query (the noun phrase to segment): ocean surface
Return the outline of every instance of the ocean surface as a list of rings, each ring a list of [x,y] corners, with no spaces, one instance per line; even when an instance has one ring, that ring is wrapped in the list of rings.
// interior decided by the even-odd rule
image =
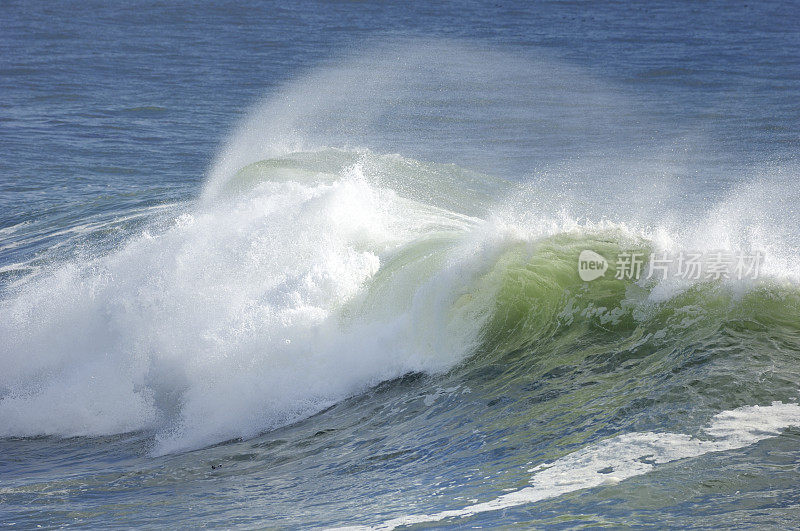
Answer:
[[[0,3],[0,527],[390,528],[473,527],[543,528],[610,527],[790,528],[800,526],[800,160],[800,5],[796,2],[307,2],[35,2],[7,0]],[[703,271],[686,269],[688,256],[702,256]]]

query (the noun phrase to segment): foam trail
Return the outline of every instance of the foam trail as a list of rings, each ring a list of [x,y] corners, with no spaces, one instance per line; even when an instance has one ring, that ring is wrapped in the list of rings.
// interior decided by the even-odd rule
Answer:
[[[790,426],[800,426],[800,405],[789,403],[774,402],[768,406],[747,406],[717,414],[703,431],[713,438],[706,440],[679,433],[634,432],[617,436],[587,447],[549,463],[534,468],[530,486],[498,497],[490,501],[428,515],[413,515],[396,518],[375,527],[375,529],[392,529],[403,526],[440,521],[449,518],[462,518],[485,512],[499,510],[552,498],[571,492],[611,484],[652,471],[658,465],[688,458],[695,458],[708,453],[726,451],[745,447],[774,436]]]

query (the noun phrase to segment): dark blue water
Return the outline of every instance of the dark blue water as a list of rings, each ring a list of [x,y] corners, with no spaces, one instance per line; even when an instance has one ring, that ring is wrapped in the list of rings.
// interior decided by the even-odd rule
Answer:
[[[293,3],[71,2],[36,3],[7,0],[0,8],[0,373],[0,523],[19,526],[329,527],[339,525],[502,525],[569,527],[591,525],[790,527],[798,522],[797,375],[797,157],[800,141],[800,5],[795,2],[485,2],[297,2]],[[765,249],[765,284],[683,288],[630,285],[588,290],[569,269],[579,249],[598,248]],[[649,434],[605,455],[596,445],[627,433]],[[732,432],[715,432],[720,412],[739,412]],[[591,474],[570,458],[582,450],[597,458]],[[555,463],[557,481],[528,471],[543,462]],[[509,503],[503,494],[527,492]]]

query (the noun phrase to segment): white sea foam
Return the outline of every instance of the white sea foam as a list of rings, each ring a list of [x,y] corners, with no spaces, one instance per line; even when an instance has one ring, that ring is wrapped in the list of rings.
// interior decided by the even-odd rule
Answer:
[[[717,414],[703,431],[711,438],[702,439],[679,433],[637,432],[620,435],[571,453],[551,463],[541,465],[531,470],[534,474],[528,487],[502,495],[490,501],[428,515],[411,515],[389,520],[376,529],[393,529],[397,527],[444,520],[450,518],[462,518],[485,512],[499,510],[556,497],[570,492],[613,484],[654,470],[658,465],[711,453],[731,450],[748,446],[777,435],[784,429],[791,426],[800,426],[800,405],[775,402],[768,406],[748,406]]]
[[[247,437],[309,415],[368,386],[414,371],[438,371],[452,366],[469,353],[488,305],[474,289],[474,282],[493,261],[495,231],[401,198],[389,190],[370,185],[356,165],[329,182],[267,182],[219,207],[190,209],[163,232],[146,231],[113,253],[84,263],[60,263],[49,273],[23,284],[0,304],[0,393],[0,436],[24,436],[40,434],[94,435],[146,429],[159,430],[157,453],[192,448],[236,437]],[[437,235],[442,243],[434,243],[420,260],[396,261],[398,249]],[[377,298],[366,297],[366,289],[378,269],[394,260],[394,274]],[[458,301],[469,288],[471,299]]]

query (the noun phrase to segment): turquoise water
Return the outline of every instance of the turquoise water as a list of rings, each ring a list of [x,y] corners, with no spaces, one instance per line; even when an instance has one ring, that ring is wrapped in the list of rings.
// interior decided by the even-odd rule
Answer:
[[[180,5],[5,2],[0,14],[0,523],[20,527],[369,527],[510,526],[795,527],[798,520],[798,485],[800,309],[797,194],[800,76],[796,6],[771,2],[743,5],[676,3],[407,4],[333,3]],[[626,277],[619,260],[631,252],[675,256],[692,253],[764,255],[756,278]],[[606,274],[589,282],[578,276],[579,255],[588,249],[609,261]]]

